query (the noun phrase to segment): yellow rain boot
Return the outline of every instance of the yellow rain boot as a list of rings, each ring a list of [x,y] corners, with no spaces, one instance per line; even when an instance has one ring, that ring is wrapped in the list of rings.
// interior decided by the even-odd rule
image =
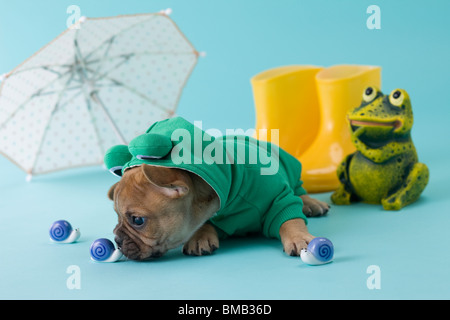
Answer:
[[[297,157],[303,153],[309,147],[316,137],[319,127],[319,105],[315,80],[316,75],[323,67],[311,66],[293,65],[274,68],[261,72],[252,78],[251,82],[256,110],[256,133],[255,137],[259,139],[265,139],[266,137],[258,134],[258,129],[267,129],[267,140],[272,141],[270,134],[270,129],[279,129],[279,146],[291,154]]]
[[[381,68],[374,66],[344,65],[340,65],[327,68],[318,73],[316,77],[320,106],[321,121],[318,135],[310,148],[298,157],[303,166],[302,177],[305,189],[310,193],[331,191],[338,188],[339,184],[336,172],[338,166],[347,154],[353,153],[355,149],[352,143],[346,117],[347,112],[360,104],[363,90],[368,86],[381,87]]]
[[[282,71],[288,67],[272,69],[255,76],[252,80],[256,111],[256,129],[279,129],[279,146],[293,155],[301,161],[303,169],[302,174],[303,186],[309,193],[324,192],[335,190],[339,185],[336,173],[336,169],[344,157],[355,150],[351,140],[346,118],[347,111],[360,104],[362,93],[365,87],[370,85],[381,87],[381,68],[375,66],[339,65],[323,69],[316,67],[314,86],[306,74],[310,67],[297,66],[296,77],[289,82],[290,86],[284,84],[286,77]],[[309,88],[302,91],[303,95],[299,94],[295,88]],[[262,77],[266,86],[255,80]],[[270,91],[275,89],[279,91],[276,95]],[[290,105],[284,102],[291,101]]]

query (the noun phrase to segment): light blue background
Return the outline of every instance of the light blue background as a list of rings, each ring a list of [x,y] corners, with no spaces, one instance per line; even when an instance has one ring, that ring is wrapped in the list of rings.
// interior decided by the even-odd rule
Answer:
[[[255,116],[250,81],[251,76],[269,68],[291,64],[310,64],[326,66],[345,63],[378,65],[382,67],[383,91],[388,92],[397,87],[405,88],[411,96],[415,118],[413,137],[421,161],[429,166],[431,173],[430,183],[418,202],[398,212],[385,212],[378,206],[359,204],[342,207],[334,206],[327,217],[310,220],[309,227],[312,234],[331,238],[336,246],[336,258],[332,264],[318,267],[304,266],[299,259],[285,256],[279,241],[261,238],[232,239],[221,243],[221,247],[214,255],[206,257],[185,257],[178,249],[153,262],[139,263],[130,261],[113,264],[97,264],[90,261],[88,251],[91,241],[101,237],[111,237],[117,219],[105,192],[117,179],[100,167],[72,170],[37,177],[30,183],[25,182],[25,173],[0,156],[0,298],[52,299],[314,299],[407,299],[450,298],[450,198],[447,193],[450,180],[450,127],[449,82],[450,60],[450,2],[444,0],[426,1],[302,1],[298,0],[270,1],[253,0],[107,1],[0,1],[0,73],[8,72],[66,28],[67,7],[73,3],[81,7],[81,14],[90,17],[158,11],[168,7],[173,9],[172,18],[198,50],[208,53],[199,62],[186,86],[177,113],[192,121],[203,120],[203,128],[247,128],[254,127]],[[76,245],[56,245],[49,243],[47,232],[51,222],[64,218],[81,229],[82,237]],[[375,4],[381,8],[381,30],[370,30],[366,28],[367,6]],[[381,290],[368,290],[366,268],[377,264],[381,270]],[[81,290],[68,290],[66,268],[77,264],[81,271]],[[328,203],[330,193],[315,195]]]

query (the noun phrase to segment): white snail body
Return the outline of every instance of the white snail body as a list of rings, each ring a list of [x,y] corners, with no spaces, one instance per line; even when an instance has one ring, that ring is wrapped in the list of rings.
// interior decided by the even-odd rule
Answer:
[[[120,249],[116,249],[113,243],[108,239],[102,238],[94,241],[90,248],[91,260],[98,262],[115,262],[121,259],[123,255]]]
[[[311,265],[320,265],[325,264],[331,262],[334,256],[334,247],[332,243],[329,239],[321,237],[313,239],[308,245],[307,249],[302,249],[300,255],[301,260],[305,263]]]
[[[61,243],[71,243],[76,242],[79,238],[81,234],[79,229],[74,230],[68,221],[64,220],[59,220],[54,222],[51,227],[49,231],[50,239],[52,242]]]

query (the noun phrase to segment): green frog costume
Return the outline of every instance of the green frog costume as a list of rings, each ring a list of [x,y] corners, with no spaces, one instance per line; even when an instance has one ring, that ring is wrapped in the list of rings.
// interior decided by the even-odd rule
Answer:
[[[198,127],[181,117],[175,117],[154,123],[145,133],[132,140],[129,145],[115,145],[107,151],[104,158],[105,166],[117,176],[121,176],[127,169],[144,164],[182,169],[198,175],[214,189],[220,199],[220,209],[209,221],[216,229],[221,238],[234,235],[243,235],[254,232],[262,232],[266,237],[280,238],[279,229],[285,221],[296,218],[307,220],[302,211],[303,203],[299,196],[306,194],[301,181],[301,165],[298,160],[280,148],[268,142],[260,141],[246,135],[232,135],[213,137]]]

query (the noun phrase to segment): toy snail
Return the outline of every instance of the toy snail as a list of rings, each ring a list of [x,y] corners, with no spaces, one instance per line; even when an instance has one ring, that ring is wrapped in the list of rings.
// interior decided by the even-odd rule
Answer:
[[[302,249],[300,255],[302,261],[307,264],[312,265],[319,265],[328,263],[332,261],[334,254],[334,247],[332,243],[329,239],[322,237],[315,238],[308,244],[307,249]]]
[[[115,262],[119,260],[123,255],[120,249],[116,249],[113,243],[109,239],[101,238],[96,240],[91,244],[90,248],[91,260],[98,262]]]
[[[58,243],[72,243],[78,240],[80,236],[80,231],[81,230],[77,229],[74,230],[69,222],[65,220],[58,220],[53,223],[49,231],[51,241]]]

